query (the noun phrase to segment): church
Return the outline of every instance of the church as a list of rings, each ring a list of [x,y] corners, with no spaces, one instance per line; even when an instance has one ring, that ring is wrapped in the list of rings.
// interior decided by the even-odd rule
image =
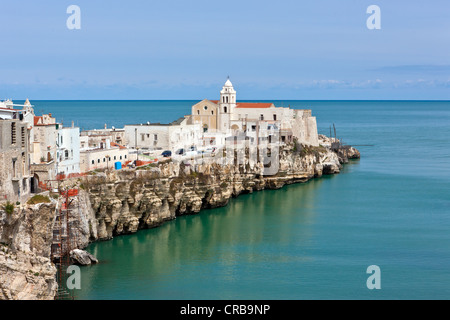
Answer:
[[[293,142],[295,138],[298,142],[309,145],[318,146],[318,136],[316,118],[312,116],[311,110],[297,109],[292,109],[289,107],[276,107],[273,103],[267,102],[239,102],[237,99],[237,92],[228,78],[221,91],[219,100],[211,100],[205,99],[192,106],[192,112],[189,118],[190,124],[200,124],[205,135],[212,136],[222,134],[228,136],[244,135],[249,137],[253,140],[263,136],[263,132],[270,130],[276,130],[281,143],[288,143]]]

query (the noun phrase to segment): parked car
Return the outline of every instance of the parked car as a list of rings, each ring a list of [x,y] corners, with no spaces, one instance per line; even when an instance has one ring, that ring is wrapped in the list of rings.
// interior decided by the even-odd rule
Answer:
[[[167,150],[161,153],[163,154],[160,154],[164,157],[170,157],[172,156],[172,152],[169,150]]]
[[[177,155],[185,155],[186,152],[185,149],[181,148],[182,149],[178,149],[175,153]]]

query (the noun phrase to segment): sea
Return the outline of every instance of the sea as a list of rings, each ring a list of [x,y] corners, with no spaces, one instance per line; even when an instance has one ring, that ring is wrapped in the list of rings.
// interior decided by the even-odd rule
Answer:
[[[81,290],[75,290],[76,299],[214,300],[405,299],[450,299],[450,101],[272,101],[277,106],[311,110],[317,120],[319,134],[335,134],[347,144],[355,146],[361,153],[361,159],[350,161],[339,174],[311,180],[306,183],[287,186],[279,190],[268,190],[240,196],[231,200],[226,207],[202,211],[197,215],[183,216],[154,229],[142,230],[132,235],[119,236],[109,241],[93,243],[86,248],[100,260],[99,264],[81,268]],[[50,113],[68,127],[72,122],[83,130],[132,124],[151,122],[168,123],[190,113],[194,101],[32,101],[36,113]]]

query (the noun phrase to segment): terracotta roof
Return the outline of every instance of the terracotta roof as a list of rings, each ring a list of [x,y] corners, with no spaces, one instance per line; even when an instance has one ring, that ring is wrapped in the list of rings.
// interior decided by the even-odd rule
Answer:
[[[272,103],[237,103],[236,109],[237,108],[269,108],[274,104]]]
[[[42,121],[42,116],[34,116],[34,124],[35,126],[40,125],[39,122],[41,119]]]
[[[126,147],[118,144],[114,142],[111,142],[110,145],[114,147],[119,147],[119,149],[128,149]]]
[[[4,108],[0,107],[0,110],[4,110],[14,112],[21,111],[23,110],[16,109]]]
[[[208,100],[216,104],[220,101],[218,100]]]
[[[58,124],[56,123],[50,123],[44,124],[43,121],[43,116],[34,116],[34,126],[55,126]],[[67,128],[63,128],[61,129],[65,129]]]

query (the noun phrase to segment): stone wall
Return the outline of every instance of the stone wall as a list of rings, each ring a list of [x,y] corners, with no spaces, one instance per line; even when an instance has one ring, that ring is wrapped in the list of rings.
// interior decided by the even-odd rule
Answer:
[[[29,155],[28,151],[29,135],[27,127],[25,122],[17,120],[0,120],[0,201],[7,200],[14,202],[19,201],[24,201],[30,193],[29,168]],[[14,138],[11,136],[14,132]]]

